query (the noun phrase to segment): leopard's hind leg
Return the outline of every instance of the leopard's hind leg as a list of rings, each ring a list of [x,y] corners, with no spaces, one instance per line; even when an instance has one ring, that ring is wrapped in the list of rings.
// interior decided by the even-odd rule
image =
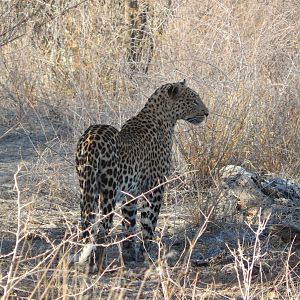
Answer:
[[[77,166],[77,172],[79,176],[80,190],[81,224],[83,241],[86,245],[81,252],[78,263],[81,269],[94,273],[101,270],[105,253],[104,243],[112,225],[113,213],[115,206],[115,196],[118,185],[116,179],[118,170],[117,159],[116,135],[118,131],[114,128],[110,126],[96,125],[89,128],[81,138],[78,143],[76,160]],[[97,222],[98,216],[100,218]]]

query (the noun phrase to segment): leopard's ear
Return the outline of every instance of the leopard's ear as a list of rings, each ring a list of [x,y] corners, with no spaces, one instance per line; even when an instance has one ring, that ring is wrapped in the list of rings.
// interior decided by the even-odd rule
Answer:
[[[185,79],[182,81],[182,85],[185,86],[186,86],[186,79]]]
[[[171,84],[169,88],[168,89],[168,95],[174,98],[178,94],[179,90],[178,85],[176,84]]]
[[[172,97],[173,98],[175,98],[180,92],[183,87],[185,87],[186,80],[184,79],[182,82],[172,83],[168,89],[168,95]]]

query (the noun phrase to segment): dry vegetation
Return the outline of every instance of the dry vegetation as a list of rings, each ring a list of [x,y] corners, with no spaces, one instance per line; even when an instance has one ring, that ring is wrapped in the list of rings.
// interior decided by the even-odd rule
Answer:
[[[294,0],[257,1],[137,0],[11,0],[0,3],[0,201],[0,293],[7,299],[24,297],[31,299],[124,299],[298,299],[300,292],[298,267],[292,247],[274,245],[267,239],[259,238],[266,223],[262,220],[252,233],[254,237],[249,243],[228,245],[231,261],[202,266],[200,256],[193,260],[192,254],[204,251],[206,245],[197,243],[208,223],[208,218],[198,216],[199,208],[208,216],[211,210],[201,206],[203,196],[209,189],[218,187],[217,172],[223,165],[236,164],[257,172],[272,173],[299,181],[300,134],[299,130],[300,102],[299,68],[300,64],[300,4]],[[88,125],[94,123],[108,123],[120,128],[122,123],[137,112],[155,88],[167,82],[184,79],[201,94],[211,113],[206,123],[199,129],[181,122],[177,128],[174,150],[174,173],[182,177],[172,181],[166,198],[166,216],[162,214],[158,239],[159,259],[149,267],[143,264],[123,267],[118,258],[117,243],[109,257],[107,271],[97,276],[87,276],[67,267],[67,254],[76,240],[79,216],[77,181],[74,169],[74,147],[79,136]],[[172,246],[180,255],[171,264],[164,253]],[[186,190],[193,188],[198,198],[186,199]]]

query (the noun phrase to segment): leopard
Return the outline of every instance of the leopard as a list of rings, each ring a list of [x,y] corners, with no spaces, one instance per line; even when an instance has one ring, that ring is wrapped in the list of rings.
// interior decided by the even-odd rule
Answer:
[[[172,148],[175,126],[178,120],[184,120],[197,126],[204,121],[210,113],[197,92],[187,86],[186,80],[178,82],[165,84],[155,90],[138,114],[126,121],[120,130],[110,125],[96,124],[89,127],[80,138],[77,144],[76,157],[76,168],[79,180],[80,191],[81,231],[84,246],[78,264],[86,267],[88,272],[95,273],[103,268],[104,246],[105,240],[109,234],[112,227],[116,203],[121,203],[123,240],[121,249],[125,258],[136,258],[138,253],[149,253],[163,200],[165,185],[170,175],[172,155]],[[137,209],[140,209],[141,244],[138,251],[136,246],[137,214]]]

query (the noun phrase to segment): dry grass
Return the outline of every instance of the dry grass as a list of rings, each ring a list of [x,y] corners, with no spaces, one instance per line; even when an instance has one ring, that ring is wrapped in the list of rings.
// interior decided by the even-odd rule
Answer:
[[[114,234],[118,231],[113,231],[111,240],[108,244],[107,264],[105,269],[102,273],[95,275],[84,274],[68,264],[76,247],[79,232],[78,227],[70,222],[72,218],[62,211],[56,215],[66,218],[64,222],[60,222],[60,228],[66,230],[63,239],[57,233],[54,240],[49,234],[43,234],[41,229],[32,232],[33,224],[29,217],[28,203],[22,204],[22,195],[19,187],[20,169],[14,174],[16,197],[17,227],[15,233],[15,245],[11,248],[11,252],[0,256],[1,276],[1,283],[3,299],[18,299],[22,297],[28,299],[66,299],[70,298],[83,299],[245,299],[296,299],[299,295],[299,254],[290,247],[274,246],[270,240],[263,235],[268,219],[259,218],[258,227],[252,227],[248,225],[250,230],[235,244],[225,244],[229,251],[224,251],[209,261],[202,259],[200,253],[205,253],[205,247],[211,247],[208,236],[202,239],[210,220],[211,211],[195,229],[185,229],[183,233],[178,232],[185,227],[175,224],[175,232],[171,235],[168,229],[178,216],[189,219],[183,208],[179,215],[169,216],[160,222],[159,233],[156,238],[158,255],[157,260],[150,263],[136,262],[124,264],[119,253],[119,241]],[[231,224],[231,230],[236,230],[236,225]],[[170,243],[163,239],[167,236]],[[217,233],[211,232],[211,237]],[[7,234],[13,232],[3,231]],[[44,218],[49,221],[48,216]],[[35,219],[41,221],[40,217]]]
[[[205,243],[196,243],[197,234],[187,229],[204,219],[199,217],[200,208],[208,216],[211,207],[197,207],[210,187],[217,186],[217,170],[227,164],[238,164],[255,171],[275,173],[284,177],[299,180],[300,133],[299,128],[300,105],[299,73],[300,9],[297,1],[194,1],[136,1],[91,1],[69,0],[36,1],[13,0],[0,3],[0,129],[0,146],[3,151],[0,157],[1,203],[1,240],[0,273],[0,292],[5,298],[54,299],[78,298],[141,299],[231,299],[238,296],[247,299],[295,299],[299,296],[298,267],[292,248],[276,247],[267,239],[257,248],[258,239],[233,250],[236,245],[229,245],[235,256],[235,261],[216,263],[204,268],[191,263],[180,255],[205,251]],[[118,127],[141,108],[154,89],[164,83],[184,79],[202,95],[211,113],[206,123],[200,129],[181,122],[176,131],[174,174],[179,174],[181,179],[171,184],[167,194],[166,207],[173,212],[160,223],[161,234],[169,237],[177,251],[174,259],[163,257],[169,249],[164,239],[158,239],[160,258],[154,265],[122,268],[118,257],[117,244],[111,256],[113,263],[105,273],[95,277],[88,277],[68,268],[62,253],[68,253],[77,237],[79,215],[77,185],[73,164],[74,146],[80,134],[90,123],[108,123]],[[200,201],[187,201],[185,191],[194,186]],[[18,165],[23,166],[14,181],[12,181]],[[19,187],[16,194],[12,188],[17,182]],[[189,243],[187,236],[191,239],[191,248],[184,249]],[[255,267],[260,271],[252,277]]]

